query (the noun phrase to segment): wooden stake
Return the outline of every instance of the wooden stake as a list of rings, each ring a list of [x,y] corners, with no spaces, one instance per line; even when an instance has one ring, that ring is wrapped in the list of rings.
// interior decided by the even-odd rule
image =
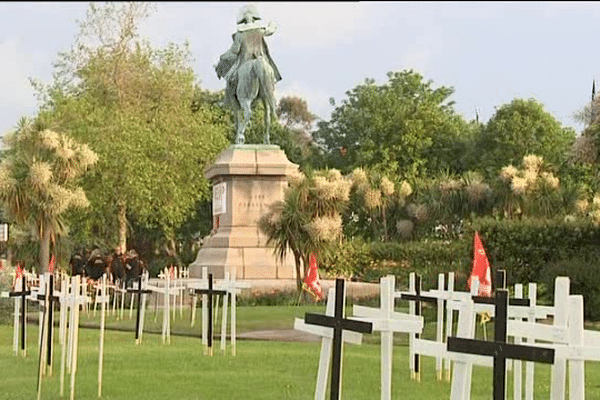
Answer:
[[[232,348],[232,355],[235,356],[236,354],[236,291],[234,285],[234,290],[231,291],[231,323],[230,332],[231,336],[230,340]],[[236,268],[234,267],[230,269],[230,278],[235,284],[236,276]]]
[[[133,309],[134,297],[132,293],[130,304],[129,317],[130,320],[132,317]]]
[[[197,302],[197,295],[192,295],[192,299],[191,314],[191,325],[189,326],[193,327],[195,323],[195,319]]]
[[[105,320],[105,312],[106,304],[109,300],[106,294],[106,274],[102,275],[101,290],[101,319],[100,330],[99,353],[98,381],[98,397],[101,397],[102,385],[102,379],[103,357],[104,340]]]
[[[226,342],[227,320],[228,296],[227,289],[223,297],[223,302],[221,328],[221,350],[224,355],[226,351]],[[225,272],[224,276],[226,285],[229,283],[229,272]],[[235,291],[235,288],[232,289]]]
[[[166,275],[165,290],[163,300],[164,298],[163,311],[163,325],[162,334],[163,344],[167,341],[170,345],[170,275],[168,272]]]
[[[42,379],[44,374],[45,368],[47,344],[47,329],[46,329],[48,322],[48,305],[49,303],[48,298],[49,292],[48,287],[45,287],[45,293],[43,313],[43,317],[41,320],[40,332],[39,353],[38,370],[37,393],[37,399],[41,400]],[[40,281],[45,284],[45,279]]]
[[[68,280],[64,277],[61,286],[61,291],[63,295],[61,298],[61,324],[59,330],[60,341],[61,349],[61,361],[60,384],[60,396],[62,397],[64,393],[64,381],[65,369],[67,338],[67,317],[69,310],[68,302],[69,294],[69,285],[67,284]]]
[[[124,308],[126,292],[126,285],[125,281],[122,282],[122,286],[120,289],[121,304],[120,309],[120,319],[123,319]]]
[[[73,322],[73,341],[72,345],[73,349],[71,355],[72,353],[71,370],[71,392],[70,399],[74,400],[75,396],[75,375],[77,368],[78,344],[78,334],[79,312],[79,301],[75,301],[72,310],[74,317],[72,318]],[[78,296],[80,292],[80,276],[75,276],[75,282],[73,286],[75,296]]]

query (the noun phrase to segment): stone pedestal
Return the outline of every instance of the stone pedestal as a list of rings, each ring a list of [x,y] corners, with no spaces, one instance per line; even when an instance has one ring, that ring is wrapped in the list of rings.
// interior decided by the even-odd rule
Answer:
[[[298,166],[290,162],[283,151],[277,145],[231,145],[219,155],[215,162],[205,170],[205,176],[213,182],[213,231],[205,239],[196,259],[190,266],[190,277],[201,277],[203,267],[207,267],[215,279],[222,278],[231,267],[236,267],[236,279],[296,279],[293,255],[289,254],[283,263],[275,258],[273,248],[266,245],[267,238],[258,227],[258,219],[268,212],[270,204],[284,199],[284,190],[287,186],[287,176],[297,170]]]

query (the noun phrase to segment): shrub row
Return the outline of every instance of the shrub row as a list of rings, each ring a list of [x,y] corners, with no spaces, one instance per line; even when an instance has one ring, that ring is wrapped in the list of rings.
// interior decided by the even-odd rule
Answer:
[[[507,270],[507,279],[509,283],[520,282],[536,282],[543,276],[544,270],[554,263],[582,257],[586,259],[595,252],[600,244],[600,229],[587,221],[577,221],[569,222],[550,220],[512,220],[496,221],[489,218],[477,220],[466,229],[465,236],[470,241],[475,231],[479,231],[483,243],[490,262],[494,268]]]
[[[367,243],[356,239],[343,243],[333,254],[322,261],[321,266],[329,275],[343,275],[350,276],[354,279],[369,282],[378,282],[381,277],[390,274],[396,275],[399,287],[407,287],[409,272],[418,272],[422,277],[422,285],[424,290],[437,288],[438,273],[455,272],[455,280],[458,288],[460,284],[465,285],[471,262],[471,255],[470,242],[462,240],[451,241],[433,240],[428,240],[416,242],[392,242],[388,243],[380,242]]]
[[[423,276],[423,290],[437,287],[437,277],[438,273],[455,272],[455,289],[466,290],[466,282],[472,266],[473,242],[474,232],[478,230],[493,271],[503,269],[507,271],[507,282],[509,286],[519,283],[538,282],[538,301],[549,303],[553,302],[554,279],[558,276],[568,276],[571,281],[571,293],[584,295],[586,318],[600,321],[600,229],[587,221],[528,220],[497,220],[486,218],[476,220],[465,227],[462,237],[453,241],[431,240],[384,243],[380,242],[366,243],[361,240],[350,240],[345,242],[330,256],[321,261],[321,266],[329,275],[346,275],[362,281],[377,282],[379,278],[388,274],[395,274],[399,287],[407,287],[409,272],[417,272]]]

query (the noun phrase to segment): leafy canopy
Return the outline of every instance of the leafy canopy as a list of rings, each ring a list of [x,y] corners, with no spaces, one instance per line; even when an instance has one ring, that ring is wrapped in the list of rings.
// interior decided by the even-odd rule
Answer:
[[[314,136],[317,144],[323,153],[324,164],[330,167],[337,168],[347,173],[357,167],[367,168],[391,174],[398,174],[408,177],[424,172],[428,169],[456,168],[455,153],[452,146],[461,136],[466,126],[461,117],[454,114],[453,102],[449,100],[454,90],[450,87],[433,88],[433,81],[424,81],[420,74],[411,70],[399,72],[388,72],[388,83],[379,86],[371,79],[347,92],[348,97],[332,113],[331,120],[320,122]]]
[[[137,29],[151,11],[149,3],[108,3],[100,7],[91,3],[86,20],[80,23],[81,30],[72,49],[59,55],[53,85],[40,91],[45,94],[45,111],[54,123],[94,149],[100,157],[98,167],[85,183],[99,225],[116,225],[115,220],[121,209],[143,226],[161,229],[166,236],[171,237],[193,211],[197,201],[209,197],[209,185],[203,174],[204,167],[227,145],[224,123],[211,107],[198,102],[200,94],[193,69],[189,43],[178,45],[171,43],[160,49],[155,48],[138,36]]]

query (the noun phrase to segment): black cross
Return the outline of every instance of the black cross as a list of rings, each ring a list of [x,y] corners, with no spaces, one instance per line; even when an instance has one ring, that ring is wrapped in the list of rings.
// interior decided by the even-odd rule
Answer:
[[[494,377],[493,382],[493,400],[505,400],[505,375],[506,359],[516,359],[554,364],[554,349],[511,344],[507,343],[507,329],[508,291],[505,289],[496,289],[494,300],[495,310],[495,319],[494,342],[454,337],[448,337],[447,346],[447,351],[492,356],[494,357],[493,370]]]
[[[26,302],[26,296],[31,294],[31,290],[25,290],[26,286],[26,280],[25,276],[22,276],[22,285],[20,293],[15,291],[9,293],[9,297],[21,297],[21,348],[24,353],[25,351],[25,332],[26,314],[25,310]]]
[[[505,270],[498,270],[496,273],[496,290],[506,288],[506,274]],[[509,306],[520,306],[529,307],[530,303],[529,299],[525,299],[509,298]],[[495,304],[495,300],[493,297],[479,296],[472,296],[474,302],[482,304]]]
[[[209,354],[212,354],[213,318],[213,295],[226,295],[228,291],[222,290],[213,290],[213,275],[208,273],[208,289],[196,289],[193,291],[197,294],[206,294],[208,297],[208,344]]]
[[[421,315],[421,302],[433,303],[437,305],[438,299],[435,297],[421,296],[421,277],[418,273],[415,276],[415,294],[401,294],[400,298],[411,301],[415,301],[415,315]],[[414,372],[419,375],[420,365],[420,355],[416,353],[414,355]],[[415,338],[419,339],[420,334],[415,332]]]
[[[138,288],[137,290],[133,289],[127,289],[127,292],[132,293],[137,293],[137,303],[138,307],[137,309],[136,326],[135,337],[136,341],[138,340],[139,336],[139,330],[141,310],[141,294],[144,293],[149,293],[152,291],[150,290],[142,290],[142,276],[140,275],[137,280],[138,280]]]
[[[344,319],[343,315],[344,303],[345,299],[344,292],[344,280],[338,278],[336,281],[336,289],[335,310],[334,317],[323,315],[308,313],[305,314],[305,323],[333,328],[332,355],[330,400],[339,400],[341,365],[342,335],[344,330],[348,330],[363,333],[372,333],[372,323],[348,319]]]

